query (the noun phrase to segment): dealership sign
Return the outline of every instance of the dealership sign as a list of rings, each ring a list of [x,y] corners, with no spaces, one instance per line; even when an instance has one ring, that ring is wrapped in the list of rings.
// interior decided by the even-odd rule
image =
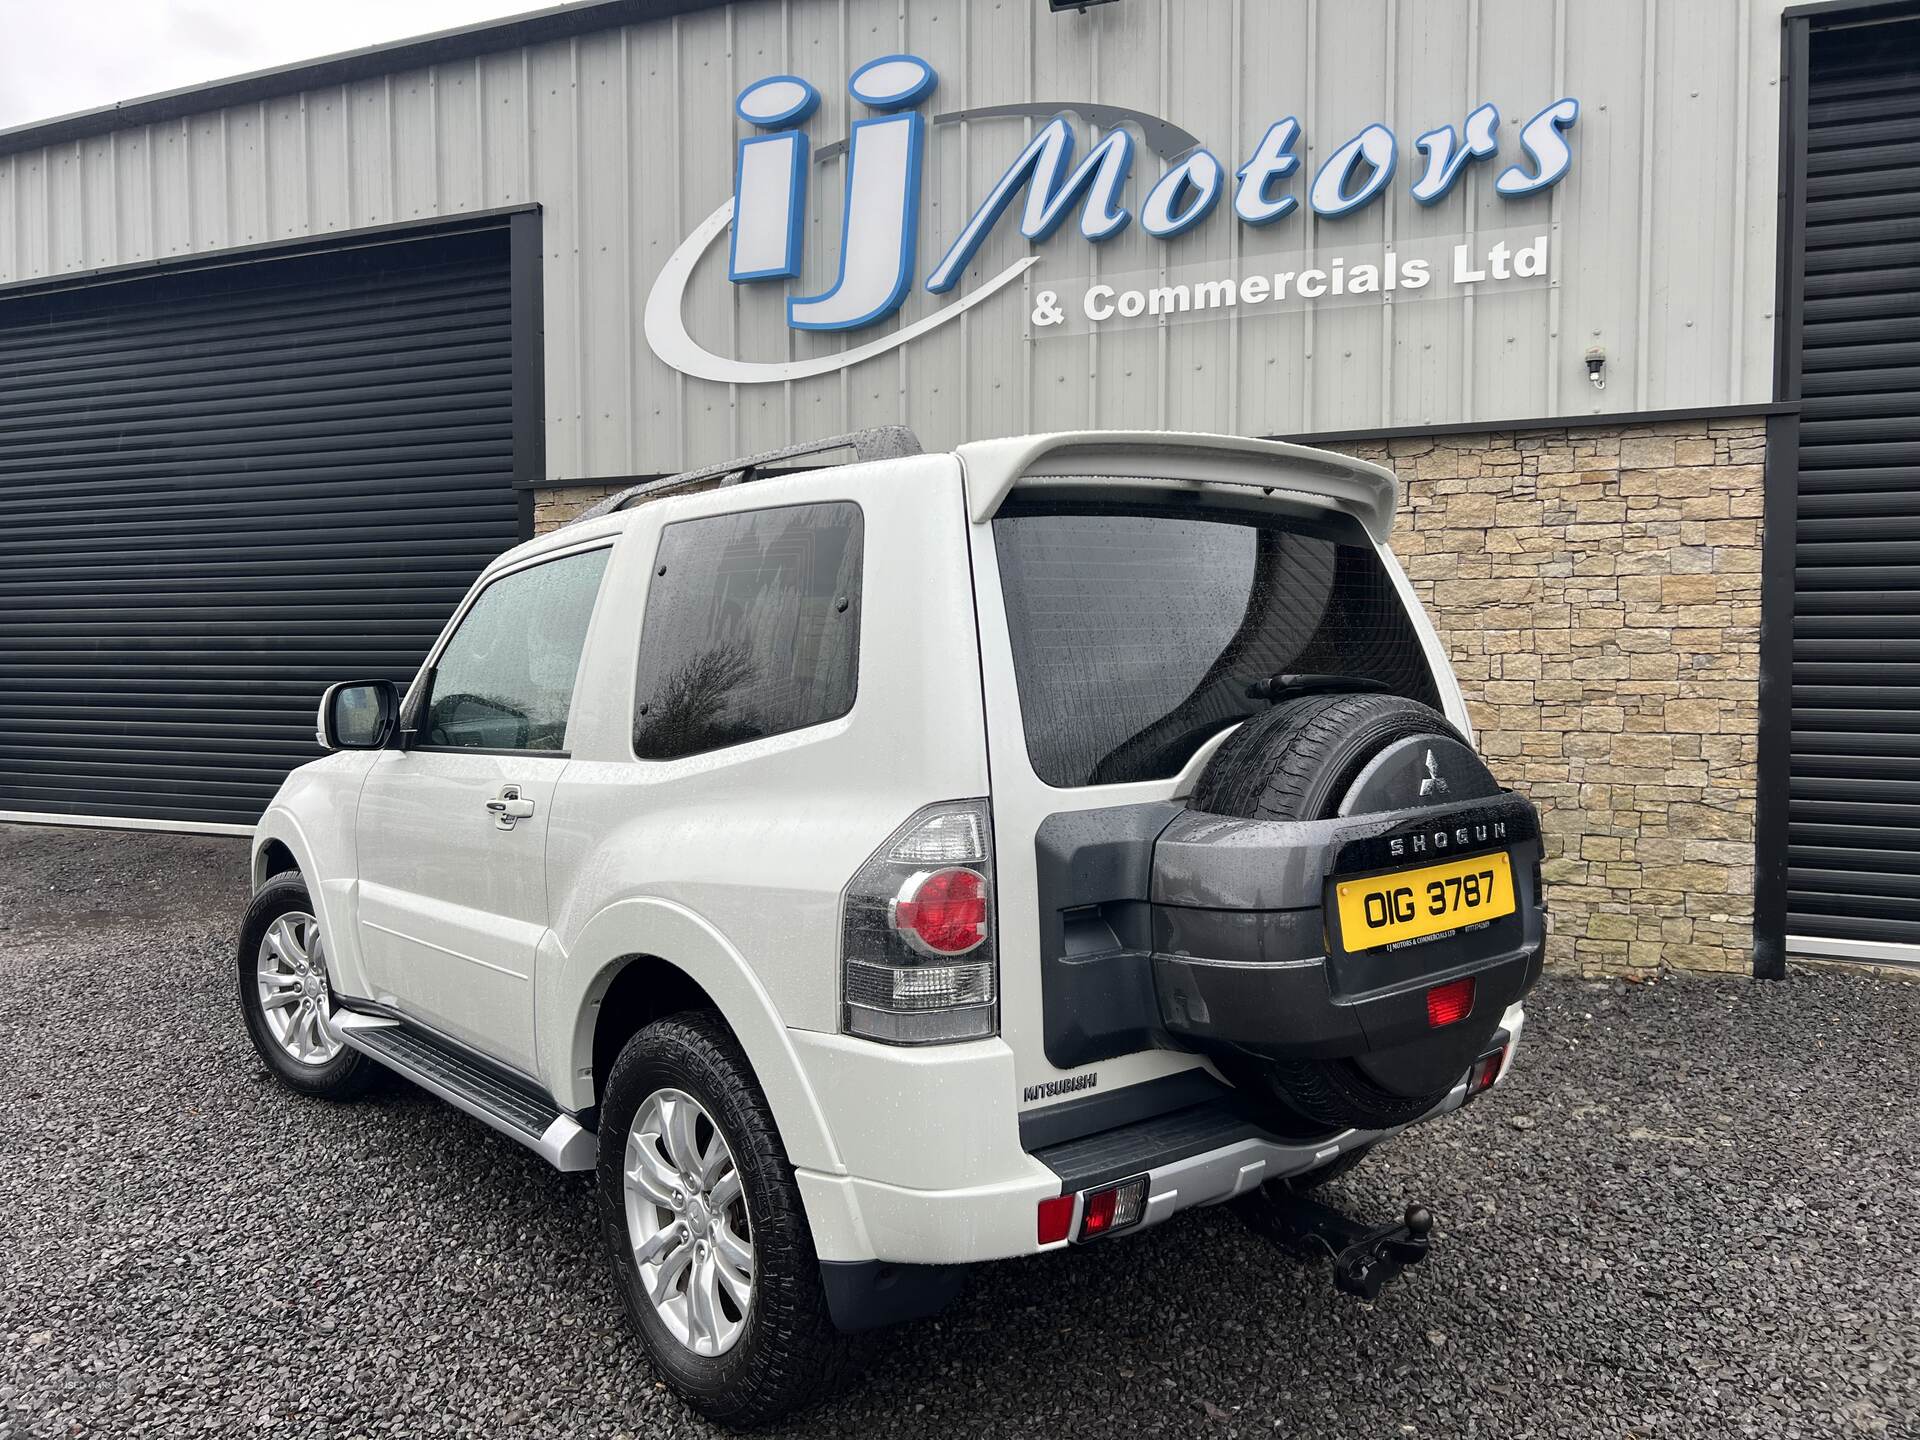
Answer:
[[[1083,244],[1096,247],[1134,227],[1167,242],[1227,210],[1242,227],[1271,227],[1304,210],[1329,219],[1355,213],[1387,193],[1403,158],[1390,128],[1371,123],[1333,149],[1297,195],[1292,190],[1302,129],[1294,117],[1278,118],[1235,170],[1171,121],[1110,105],[1018,104],[935,115],[931,127],[999,119],[1044,121],[920,276],[920,191],[930,126],[919,107],[939,84],[932,66],[917,56],[892,54],[855,70],[848,90],[871,114],[854,122],[848,139],[813,152],[803,127],[821,98],[805,79],[784,75],[759,80],[740,93],[735,110],[752,130],[738,144],[733,195],[688,235],[665,264],[648,297],[644,327],[659,358],[688,375],[731,383],[774,383],[832,373],[901,347],[994,296],[1042,261],[1036,252],[963,287],[972,260],[995,227],[1012,222],[1035,245],[1048,242],[1074,217]],[[1035,290],[1026,319],[1033,335],[1058,327],[1204,317],[1210,311],[1272,308],[1543,275],[1548,237],[1529,234],[1450,246],[1448,254],[1427,256],[1392,250],[1280,270],[1180,278],[1161,275],[1080,285],[1069,302],[1058,289]],[[802,360],[764,362],[721,356],[702,347],[684,326],[683,297],[701,260],[726,233],[728,281],[739,286],[778,286],[801,275],[804,227],[816,164],[845,155],[842,237],[834,281],[816,294],[784,294],[786,324],[799,331],[856,333],[896,315],[917,282],[946,304],[879,337]],[[1420,132],[1411,145],[1409,194],[1422,206],[1440,202],[1470,165],[1499,158],[1498,111],[1483,103],[1462,120]],[[1578,101],[1563,97],[1542,109],[1518,129],[1519,156],[1493,173],[1493,193],[1516,200],[1544,191],[1566,176],[1573,158],[1564,132],[1579,118]],[[1136,130],[1164,164],[1135,211],[1122,202],[1136,163]],[[1072,113],[1106,133],[1079,159]]]

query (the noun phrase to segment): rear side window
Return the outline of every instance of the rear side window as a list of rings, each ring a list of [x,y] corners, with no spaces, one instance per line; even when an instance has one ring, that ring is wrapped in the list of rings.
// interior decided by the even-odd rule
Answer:
[[[845,502],[779,508],[679,522],[664,528],[643,622],[636,691],[634,751],[642,759],[673,759],[804,728],[844,716],[853,706],[857,684],[863,525],[859,506]]]
[[[1438,694],[1416,632],[1376,551],[1329,525],[1262,514],[1121,507],[1058,509],[1010,506],[992,522],[1029,754],[1038,778],[1057,787],[1128,783],[1173,777],[1211,735],[1267,707],[1246,694],[1250,683],[1284,673],[1331,673],[1377,680],[1398,694],[1437,706]]]

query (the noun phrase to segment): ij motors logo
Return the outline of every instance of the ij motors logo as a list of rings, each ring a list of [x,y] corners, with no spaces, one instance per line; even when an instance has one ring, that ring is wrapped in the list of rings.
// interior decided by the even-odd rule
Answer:
[[[846,139],[815,147],[805,129],[821,98],[808,80],[783,74],[756,81],[739,94],[734,110],[749,129],[738,143],[732,196],[689,234],[665,264],[647,299],[645,326],[650,345],[665,362],[690,375],[730,383],[774,383],[831,373],[897,349],[997,295],[1042,261],[1042,251],[1023,256],[990,276],[968,272],[987,237],[1013,213],[1022,236],[1043,246],[1075,215],[1081,240],[1097,246],[1133,227],[1168,242],[1228,208],[1236,224],[1258,228],[1279,224],[1303,208],[1329,220],[1353,213],[1387,193],[1404,157],[1393,130],[1371,123],[1332,149],[1297,195],[1302,129],[1295,117],[1276,118],[1235,170],[1173,121],[1115,105],[1036,101],[939,113],[928,103],[939,87],[936,72],[924,58],[902,54],[877,58],[855,69],[847,86],[859,112]],[[946,302],[912,322],[825,355],[790,361],[753,361],[716,354],[698,343],[684,325],[683,298],[701,258],[727,233],[727,277],[734,286],[783,286],[786,323],[796,331],[855,333],[894,317],[917,284]],[[955,235],[932,237],[931,263],[922,274],[921,190],[930,137],[964,122],[1040,122]],[[1457,127],[1447,122],[1419,133],[1409,148],[1410,194],[1421,206],[1439,203],[1472,164],[1498,161],[1500,116],[1493,104],[1480,104]],[[1561,97],[1518,127],[1518,155],[1493,172],[1492,192],[1513,201],[1544,191],[1566,176],[1573,159],[1565,133],[1578,119],[1578,101]],[[836,198],[817,195],[825,162],[843,158],[841,247],[832,282],[816,293],[799,293],[808,206]],[[1389,254],[1384,264],[1356,266],[1337,281],[1357,292],[1427,284],[1425,262],[1397,264]],[[1325,276],[1310,290],[1311,270],[1298,272],[1296,293],[1304,299],[1325,292]],[[1081,155],[1077,124],[1101,137]],[[1254,277],[1264,299],[1284,277]],[[1145,194],[1128,206],[1136,168]]]

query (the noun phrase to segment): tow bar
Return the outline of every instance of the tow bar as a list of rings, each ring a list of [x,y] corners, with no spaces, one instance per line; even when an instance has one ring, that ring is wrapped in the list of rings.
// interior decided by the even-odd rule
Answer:
[[[1275,1194],[1263,1218],[1270,1237],[1304,1257],[1332,1256],[1334,1283],[1339,1290],[1373,1302],[1385,1286],[1406,1267],[1424,1261],[1430,1252],[1433,1217],[1429,1208],[1416,1202],[1407,1206],[1401,1222],[1373,1228],[1303,1194]]]

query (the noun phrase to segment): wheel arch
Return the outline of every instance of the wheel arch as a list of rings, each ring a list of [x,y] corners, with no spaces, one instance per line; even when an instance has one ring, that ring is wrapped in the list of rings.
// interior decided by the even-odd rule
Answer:
[[[797,1166],[835,1174],[845,1169],[778,1011],[743,957],[706,920],[674,902],[649,898],[620,901],[597,914],[563,953],[551,932],[537,975],[536,1018],[541,1069],[557,1101],[576,1113],[598,1105],[606,1069],[637,1025],[695,1004],[715,1011],[736,1038],[771,1109],[790,1161]]]
[[[302,812],[315,823],[312,834],[293,808],[278,801],[265,812],[255,828],[250,857],[251,891],[256,892],[275,875],[298,871],[325,926],[330,980],[338,992],[362,997],[371,994],[358,942],[357,923],[357,883],[353,880],[350,821],[344,831],[345,851],[339,822],[329,810]]]
[[[282,840],[270,837],[256,848],[252,857],[252,889],[256,891],[268,880],[278,874],[301,869],[300,863],[291,848]]]
[[[315,877],[310,866],[310,848],[300,826],[290,813],[277,807],[268,809],[256,826],[252,840],[250,863],[250,888],[256,892],[271,876],[290,870],[299,870],[312,883]]]
[[[607,983],[604,993],[592,1007],[593,1031],[591,1064],[593,1092],[597,1104],[604,1096],[607,1078],[621,1049],[632,1035],[651,1022],[685,1010],[707,1010],[726,1020],[711,996],[683,969],[660,956],[640,953],[618,959],[601,972]]]

